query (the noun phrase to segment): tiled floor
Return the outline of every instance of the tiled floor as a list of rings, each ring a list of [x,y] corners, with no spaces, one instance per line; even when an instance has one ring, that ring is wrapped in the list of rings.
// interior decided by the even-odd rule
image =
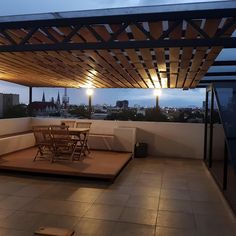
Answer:
[[[41,226],[53,226],[70,228],[75,229],[75,236],[111,236],[125,235],[134,236],[190,236],[194,235],[207,236],[236,236],[236,221],[208,172],[201,161],[177,159],[146,158],[132,160],[113,184],[90,181],[85,183],[80,180],[71,179],[45,178],[25,176],[0,175],[0,236],[32,236],[34,230]]]

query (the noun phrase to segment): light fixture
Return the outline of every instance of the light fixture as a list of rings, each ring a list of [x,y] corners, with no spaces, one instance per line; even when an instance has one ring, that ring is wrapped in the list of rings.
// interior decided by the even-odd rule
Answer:
[[[157,97],[161,95],[162,93],[161,89],[154,89],[153,94],[156,98]]]
[[[88,89],[87,88],[86,93],[88,96],[92,96],[94,92],[93,89]]]

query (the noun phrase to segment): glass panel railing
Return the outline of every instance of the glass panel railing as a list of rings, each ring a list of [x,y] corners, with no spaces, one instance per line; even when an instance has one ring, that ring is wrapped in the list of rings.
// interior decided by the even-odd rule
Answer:
[[[225,137],[227,148],[227,162],[225,163],[227,167],[227,181],[226,186],[224,190],[225,195],[227,198],[234,211],[236,211],[236,82],[232,83],[218,83],[214,85],[214,88],[218,105],[219,113],[224,130]]]
[[[216,96],[213,96],[213,102],[212,119],[211,117],[212,123],[212,130],[213,128],[212,135],[212,143],[211,164],[211,169],[212,173],[215,177],[219,185],[223,188],[224,182],[224,166],[225,154],[224,156],[225,148],[225,134],[224,129],[220,116],[219,108],[217,102]]]
[[[219,108],[220,114],[225,130],[225,132],[226,138],[233,139],[231,138],[236,138],[236,83],[232,83],[225,85],[223,84],[224,87],[217,87],[220,85],[215,85],[215,90]]]

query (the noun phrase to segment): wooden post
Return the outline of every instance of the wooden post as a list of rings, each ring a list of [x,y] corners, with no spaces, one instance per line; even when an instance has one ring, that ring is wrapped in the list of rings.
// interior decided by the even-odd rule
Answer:
[[[92,107],[92,95],[87,96],[89,97],[89,119],[91,119]]]
[[[158,111],[159,107],[159,96],[157,94],[156,99],[156,111]]]

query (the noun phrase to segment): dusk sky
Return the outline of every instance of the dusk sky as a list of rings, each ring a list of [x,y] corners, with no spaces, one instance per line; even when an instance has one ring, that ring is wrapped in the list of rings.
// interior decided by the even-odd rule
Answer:
[[[155,105],[155,98],[153,95],[153,89],[117,89],[94,89],[93,104],[102,104],[115,105],[116,101],[125,99],[129,100],[129,104],[132,106],[136,104],[149,107]],[[205,98],[205,89],[195,89],[184,91],[181,89],[162,89],[162,94],[160,98],[160,106],[173,106],[177,107],[194,106],[202,106],[202,102]],[[26,87],[10,83],[1,82],[0,92],[7,93],[16,93],[20,94],[20,100],[24,103],[28,104],[28,88]],[[33,101],[41,101],[42,99],[43,92],[45,92],[46,101],[50,101],[53,96],[55,100],[59,91],[61,99],[64,93],[64,88],[33,88]],[[86,94],[86,89],[68,89],[68,94],[70,98],[70,104],[88,104],[88,98]]]
[[[207,0],[129,0],[124,1],[112,0],[89,0],[85,1],[77,0],[43,0],[39,1],[25,0],[18,1],[12,0],[0,0],[1,4],[0,12],[0,16],[25,14],[40,13],[62,11],[69,11],[107,8],[154,5],[194,2],[204,2]],[[150,89],[96,89],[94,94],[93,103],[96,104],[101,104],[105,103],[115,105],[116,100],[125,99],[129,100],[130,105],[138,104],[144,106],[154,106],[155,102],[155,98],[153,96],[153,91]],[[181,89],[163,89],[162,95],[160,99],[160,106],[173,106],[180,107],[193,105],[196,106],[202,106],[202,102],[205,98],[205,89],[197,89],[185,91]],[[23,86],[0,81],[0,93],[16,93],[20,94],[20,102],[24,103],[28,103],[28,88]],[[39,102],[42,98],[43,90],[45,93],[47,101],[53,96],[55,99],[59,90],[61,97],[65,90],[56,88],[54,89],[42,88],[36,89],[33,89],[33,100],[38,100]],[[68,89],[68,96],[69,94],[71,104],[80,104],[87,103],[87,97],[84,89]],[[219,60],[235,59],[236,50],[229,50],[225,49],[218,57]],[[216,68],[211,68],[210,71],[216,71]],[[220,0],[208,0],[208,2],[218,1]],[[229,71],[236,68],[230,67]]]
[[[18,1],[14,0],[0,0],[1,6],[0,11],[0,15],[9,15],[30,14],[35,13],[58,12],[69,11],[84,10],[95,9],[114,8],[121,7],[144,6],[155,5],[174,4],[181,3],[212,2],[223,1],[221,0],[122,0],[85,0],[87,1],[79,0],[39,0],[41,1],[23,0]],[[229,0],[224,0],[227,1]]]

